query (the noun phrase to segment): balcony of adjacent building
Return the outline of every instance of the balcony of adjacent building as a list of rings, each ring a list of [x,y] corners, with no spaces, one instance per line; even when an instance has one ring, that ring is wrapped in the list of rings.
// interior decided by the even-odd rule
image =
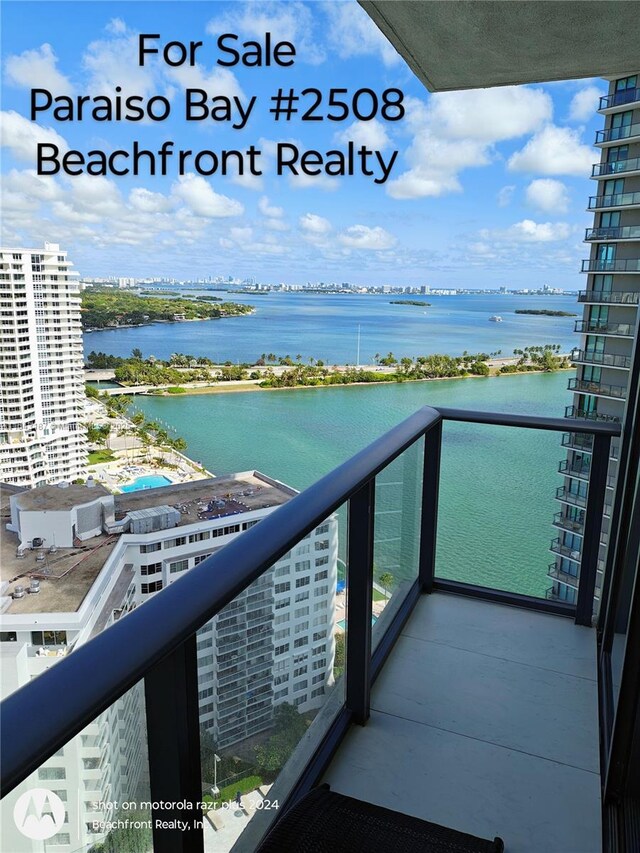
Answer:
[[[627,192],[592,196],[589,199],[588,207],[589,211],[624,209],[631,209],[640,207],[640,191]]]
[[[606,320],[576,320],[574,327],[574,331],[584,335],[600,335],[604,337],[617,338],[634,338],[637,329],[633,323],[612,323]]]
[[[549,549],[551,552],[570,560],[579,565],[581,560],[581,551],[579,547],[578,548],[567,545],[563,542],[562,536],[552,539]]]
[[[607,413],[603,413],[596,411],[588,410],[574,405],[565,407],[565,418],[585,420],[604,423],[619,423],[621,420],[620,416]]]
[[[568,382],[568,390],[581,393],[584,393],[609,399],[622,400],[626,400],[627,387],[620,385],[614,385],[607,383],[576,378],[571,378]]]
[[[581,270],[584,273],[614,273],[635,274],[640,273],[640,258],[612,259],[613,260],[594,258],[583,260]]]
[[[622,175],[626,177],[631,177],[640,175],[640,158],[635,157],[594,164],[592,167],[592,173],[591,177],[598,180],[607,179],[613,176]]]
[[[571,361],[577,364],[595,365],[605,367],[628,370],[631,368],[632,362],[631,356],[607,352],[603,352],[592,350],[583,350],[577,349],[571,352]]]
[[[640,225],[630,225],[626,226],[612,226],[587,228],[585,231],[585,242],[597,241],[612,242],[636,241],[640,239]]]
[[[559,529],[573,533],[578,535],[582,535],[584,530],[584,514],[581,509],[574,515],[570,515],[562,510],[554,514],[552,524]]]
[[[8,790],[84,727],[92,716],[144,675],[146,711],[141,739],[149,747],[149,800],[198,803],[207,789],[199,771],[196,632],[327,518],[338,514],[345,538],[346,594],[341,637],[346,638],[345,673],[333,681],[311,664],[327,653],[321,634],[307,657],[305,679],[320,671],[323,704],[312,713],[299,742],[267,795],[283,804],[282,812],[256,807],[234,850],[257,851],[272,822],[283,828],[288,807],[303,808],[306,791],[323,780],[335,792],[367,803],[371,820],[390,819],[384,808],[400,813],[394,820],[420,819],[461,832],[484,838],[503,837],[507,848],[525,853],[600,853],[601,821],[596,633],[592,626],[597,599],[601,524],[606,505],[606,472],[611,440],[620,433],[619,423],[584,422],[572,434],[590,438],[589,490],[580,496],[580,549],[570,549],[560,538],[551,545],[558,557],[580,564],[580,579],[554,566],[551,581],[572,593],[547,594],[546,540],[542,541],[536,592],[526,585],[533,568],[508,559],[521,533],[502,523],[500,535],[506,545],[502,586],[491,585],[489,578],[447,577],[447,565],[435,556],[453,535],[459,550],[460,512],[452,513],[445,496],[455,472],[447,455],[460,442],[453,433],[463,428],[477,453],[493,453],[488,437],[497,430],[504,453],[508,436],[544,436],[567,429],[562,419],[425,408],[279,509],[102,633],[9,698],[2,707],[4,732],[23,727],[24,710],[55,694],[58,708],[28,739],[7,737],[2,749]],[[260,743],[272,736],[273,658],[263,661],[253,683],[232,684],[214,701],[218,748],[230,755],[244,754],[238,742]],[[187,853],[221,850],[222,833],[154,830],[154,850]],[[467,542],[470,568],[491,543],[479,528]],[[379,573],[394,562],[394,578],[384,596],[374,595]],[[338,806],[324,817],[325,828],[348,819]],[[236,678],[253,675],[230,658]],[[386,502],[391,488],[397,512],[389,513]],[[521,508],[529,534],[530,505]],[[271,848],[296,851],[296,841]],[[555,517],[555,525],[568,532],[568,521]],[[150,628],[160,624],[173,626],[163,633]],[[572,489],[587,488],[581,475]],[[440,832],[417,822],[421,832]],[[473,488],[478,488],[478,471],[473,468]],[[112,664],[101,668],[101,654]]]
[[[598,112],[604,115],[634,108],[640,106],[640,88],[633,86],[612,93],[608,95],[600,97],[599,103]]]
[[[606,147],[624,142],[626,145],[640,140],[640,123],[631,123],[595,131],[596,132],[595,145],[599,147]]]
[[[589,304],[618,305],[618,306],[636,308],[640,301],[640,291],[628,291],[598,290],[591,289],[578,291],[578,302]]]

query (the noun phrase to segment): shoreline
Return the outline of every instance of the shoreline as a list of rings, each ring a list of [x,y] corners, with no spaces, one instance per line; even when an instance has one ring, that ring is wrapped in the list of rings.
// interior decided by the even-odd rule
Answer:
[[[548,373],[556,373],[575,370],[574,366],[567,368],[559,368],[554,371],[533,370],[502,374],[498,372],[485,376],[470,374],[464,376],[442,377],[428,377],[417,379],[406,379],[400,382],[394,379],[384,380],[377,382],[361,382],[287,386],[283,387],[260,387],[260,380],[243,380],[217,383],[200,387],[180,386],[185,388],[183,393],[178,394],[142,392],[131,389],[106,389],[114,392],[126,394],[128,390],[133,396],[141,396],[154,398],[177,398],[191,396],[221,393],[246,392],[272,392],[357,387],[373,387],[381,385],[399,385],[424,382],[475,379],[488,379],[506,376],[538,375]]]

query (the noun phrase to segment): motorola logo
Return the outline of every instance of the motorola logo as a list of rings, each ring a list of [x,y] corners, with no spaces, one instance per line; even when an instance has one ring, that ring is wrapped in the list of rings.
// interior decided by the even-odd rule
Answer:
[[[65,820],[65,805],[58,795],[48,789],[36,788],[27,791],[20,796],[15,804],[13,812],[14,821],[19,831],[28,838],[35,840],[45,840],[50,838],[58,832]]]

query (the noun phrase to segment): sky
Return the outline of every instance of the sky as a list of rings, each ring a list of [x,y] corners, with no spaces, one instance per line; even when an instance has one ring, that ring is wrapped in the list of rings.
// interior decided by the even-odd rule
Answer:
[[[579,260],[589,255],[582,241],[592,217],[584,210],[595,186],[588,176],[600,153],[591,145],[604,120],[594,112],[607,83],[594,79],[430,95],[354,0],[250,2],[75,2],[4,0],[3,9],[1,98],[3,245],[28,247],[58,241],[83,276],[161,276],[182,279],[216,276],[253,277],[264,283],[321,281],[442,287],[558,287],[575,291],[583,285]],[[36,143],[54,143],[63,151],[131,149],[133,140],[152,150],[171,139],[177,149],[260,150],[264,175],[198,175],[191,167],[181,176],[170,161],[167,176],[36,175]],[[346,119],[342,121],[277,121],[269,111],[277,89],[320,89],[324,111],[331,88],[402,90],[405,114],[401,121]],[[114,98],[117,85],[123,96],[166,97],[172,112],[164,122],[98,122],[89,117],[67,121],[45,109],[30,121],[31,89],[46,88],[56,97],[103,96]],[[386,183],[361,174],[340,177],[276,174],[277,144],[292,143],[303,151],[346,150],[350,141],[376,151],[387,161],[398,152]],[[217,38],[227,32],[264,44],[264,33],[295,45],[296,57],[291,67],[222,67]],[[245,106],[255,96],[255,106],[243,130],[213,119],[187,122],[184,116],[185,89],[203,88],[211,98],[224,96]],[[158,47],[172,41],[202,41],[192,65],[170,66],[160,54],[138,62],[139,33],[159,33]]]

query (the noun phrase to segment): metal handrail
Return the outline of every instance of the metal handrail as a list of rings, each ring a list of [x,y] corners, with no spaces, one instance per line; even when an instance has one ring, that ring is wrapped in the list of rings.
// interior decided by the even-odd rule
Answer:
[[[158,665],[176,667],[182,655],[187,676],[191,660],[195,667],[195,634],[200,628],[324,520],[349,499],[356,518],[372,517],[370,495],[375,476],[418,440],[432,431],[437,438],[436,444],[425,448],[425,476],[434,455],[438,455],[442,420],[566,432],[567,424],[565,419],[424,407],[248,530],[145,603],[60,661],[57,665],[9,696],[2,704],[2,793],[3,797],[143,677],[148,697],[166,694],[165,669],[160,673]],[[605,472],[610,438],[620,434],[620,424],[581,422],[576,431],[594,436]],[[47,708],[47,723],[34,728],[26,739],[15,736],[35,707]],[[367,589],[358,572],[352,593],[354,614],[350,620],[354,644],[359,642],[355,615],[359,589]],[[423,494],[423,506],[432,514],[429,548],[434,544],[436,503],[428,491]],[[370,629],[370,594],[362,597],[362,630]],[[594,517],[598,518],[598,489],[594,490]],[[430,475],[437,483],[438,469],[431,469]],[[604,478],[598,474],[603,486],[600,501],[604,500]],[[586,590],[586,601],[592,600],[592,591]],[[368,676],[369,657],[363,666]],[[354,671],[355,680],[362,675]]]

